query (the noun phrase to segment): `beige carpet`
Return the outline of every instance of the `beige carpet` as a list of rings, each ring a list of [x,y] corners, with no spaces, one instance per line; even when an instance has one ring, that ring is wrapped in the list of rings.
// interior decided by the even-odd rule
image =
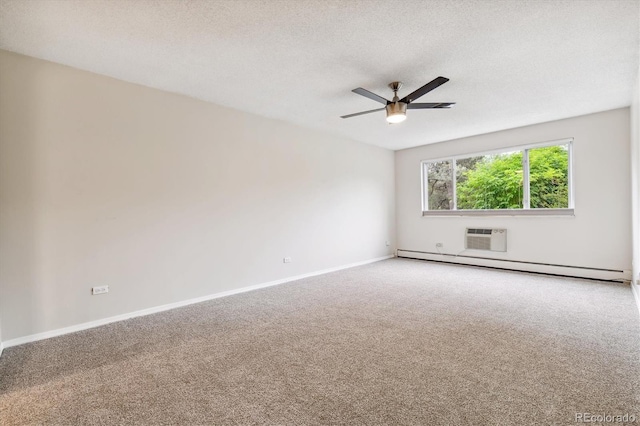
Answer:
[[[337,424],[360,425],[466,425],[574,424],[576,413],[634,414],[640,423],[640,323],[629,285],[559,278],[400,259],[394,259],[97,328],[5,350],[0,360],[0,424],[5,425],[40,424],[75,425],[148,425],[263,424],[296,425]]]

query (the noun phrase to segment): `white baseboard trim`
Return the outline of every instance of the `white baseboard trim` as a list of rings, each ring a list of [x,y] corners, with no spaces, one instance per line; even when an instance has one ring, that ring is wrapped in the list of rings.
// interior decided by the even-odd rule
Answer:
[[[259,284],[226,291],[204,296],[145,309],[88,322],[35,334],[25,336],[8,340],[0,343],[0,356],[3,347],[7,348],[71,333],[137,317],[144,316],[185,306],[219,298],[273,286],[289,282],[351,268],[384,260],[395,257],[393,255],[385,256],[313,272]]]
[[[0,342],[0,355],[1,357],[4,347],[2,342]]]
[[[623,270],[611,270],[548,264],[532,263],[528,262],[485,258],[481,257],[466,256],[459,256],[447,254],[433,253],[398,249],[397,256],[403,258],[409,258],[425,260],[430,260],[475,266],[482,266],[520,271],[548,274],[602,280],[631,281],[631,271]]]

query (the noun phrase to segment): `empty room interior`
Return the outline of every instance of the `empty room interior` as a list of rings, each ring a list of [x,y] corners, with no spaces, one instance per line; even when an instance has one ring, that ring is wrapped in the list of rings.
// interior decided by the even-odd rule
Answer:
[[[633,424],[640,421],[640,8],[638,0],[340,0],[0,0],[0,424],[5,425],[245,425],[418,425]]]

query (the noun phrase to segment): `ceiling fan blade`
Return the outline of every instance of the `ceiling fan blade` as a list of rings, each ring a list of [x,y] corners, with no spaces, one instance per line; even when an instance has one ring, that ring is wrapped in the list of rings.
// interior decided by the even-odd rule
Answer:
[[[362,112],[341,116],[343,119],[352,117],[366,114],[374,112],[379,111],[385,110],[385,108],[378,108],[380,109],[376,109]]]
[[[450,80],[444,77],[440,76],[411,93],[400,100],[401,102],[408,103],[412,102]]]
[[[386,99],[365,89],[361,88],[356,88],[358,89],[353,89],[352,92],[363,96],[368,98],[386,105],[391,102]]]
[[[407,109],[446,109],[451,108],[449,107],[456,104],[454,103],[411,103],[407,105]]]

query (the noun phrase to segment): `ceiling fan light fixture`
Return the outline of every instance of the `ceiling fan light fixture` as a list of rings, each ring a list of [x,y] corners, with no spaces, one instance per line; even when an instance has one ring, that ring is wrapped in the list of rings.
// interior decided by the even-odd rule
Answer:
[[[401,102],[393,102],[386,105],[386,113],[387,117],[386,118],[387,122],[391,124],[395,124],[403,122],[406,118],[407,103]]]

